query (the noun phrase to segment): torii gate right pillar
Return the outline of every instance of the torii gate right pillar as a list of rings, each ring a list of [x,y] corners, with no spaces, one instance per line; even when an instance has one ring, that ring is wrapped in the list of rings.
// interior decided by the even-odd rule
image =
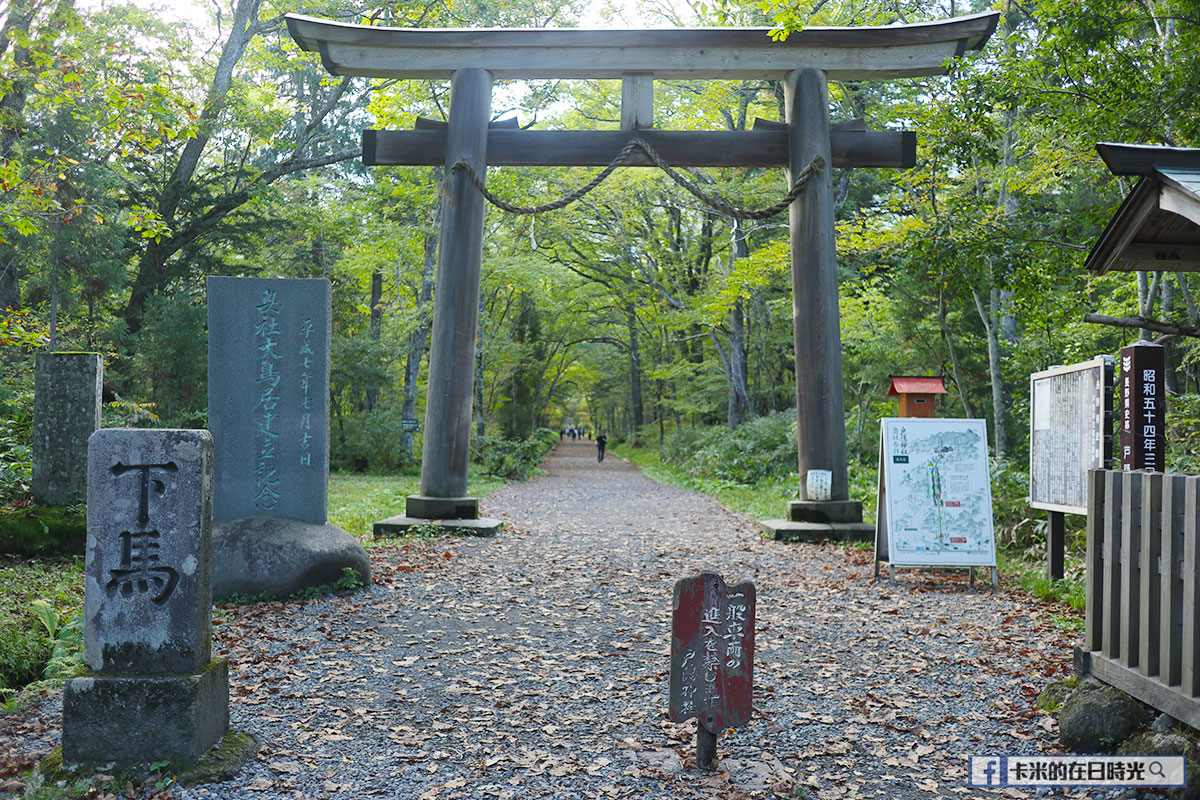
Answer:
[[[789,73],[785,85],[785,103],[789,135],[789,182],[816,156],[823,158],[827,168],[813,175],[789,210],[791,268],[793,299],[798,461],[800,500],[789,503],[788,519],[763,522],[775,538],[808,538],[806,534],[858,538],[873,535],[873,526],[863,525],[861,503],[849,500],[834,215],[831,171],[830,122],[826,73],[810,67]],[[806,494],[806,481],[809,470],[827,470],[833,473],[828,500],[809,499]]]

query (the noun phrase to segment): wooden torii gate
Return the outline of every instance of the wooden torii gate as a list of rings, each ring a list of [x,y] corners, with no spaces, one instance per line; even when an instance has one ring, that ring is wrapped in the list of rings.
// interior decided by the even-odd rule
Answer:
[[[451,168],[463,159],[483,178],[488,165],[605,165],[636,135],[674,166],[783,166],[791,180],[817,157],[835,167],[909,167],[915,163],[915,136],[905,131],[871,132],[860,124],[830,124],[827,81],[881,79],[945,74],[950,60],[969,50],[981,49],[997,26],[998,12],[938,21],[881,27],[812,27],[775,42],[764,28],[697,28],[630,30],[534,29],[409,29],[356,25],[288,14],[288,31],[303,50],[319,52],[324,66],[333,75],[415,79],[451,79],[448,124],[410,131],[364,131],[363,162],[376,165],[444,165],[449,169],[444,183],[420,494],[407,498],[405,515],[377,524],[376,531],[398,529],[427,519],[488,532],[496,521],[478,519],[477,500],[466,496],[485,199],[465,170]],[[849,502],[832,186],[829,168],[814,175],[789,209],[794,316],[798,459],[801,493],[809,470],[832,471],[830,500],[790,503],[789,518],[799,528],[862,527],[861,504]],[[786,124],[758,125],[753,131],[660,131],[652,129],[652,84],[655,79],[782,80],[785,86]],[[529,131],[490,125],[493,79],[622,79],[621,131]],[[626,163],[649,166],[651,160],[635,149]]]

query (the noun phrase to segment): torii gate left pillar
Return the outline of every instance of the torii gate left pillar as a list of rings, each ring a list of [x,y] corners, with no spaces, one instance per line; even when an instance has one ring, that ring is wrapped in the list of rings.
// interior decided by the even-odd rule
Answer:
[[[831,127],[826,82],[944,74],[948,59],[983,46],[997,25],[997,11],[935,22],[863,28],[809,28],[778,43],[766,29],[704,28],[642,31],[407,29],[342,24],[287,14],[290,34],[304,50],[318,51],[332,74],[400,78],[452,78],[449,124],[406,132],[364,131],[364,163],[446,165],[420,495],[407,498],[406,515],[376,524],[376,533],[434,519],[450,527],[495,530],[495,520],[477,520],[476,500],[466,497],[475,345],[482,250],[483,198],[466,173],[452,166],[465,158],[482,177],[489,165],[605,165],[626,145],[632,131],[526,131],[489,128],[491,79],[623,78],[630,108],[622,110],[623,128],[631,128],[675,166],[783,166],[794,176],[818,154],[828,166],[813,178],[790,208],[800,486],[811,470],[831,471],[830,499],[799,499],[789,504],[789,519],[763,523],[778,538],[869,536],[874,528],[861,522],[861,505],[848,499],[832,186],[828,167],[865,166],[906,167],[915,164],[915,138],[908,133],[867,131],[862,123]],[[732,133],[649,130],[649,87],[655,78],[785,80],[788,123]],[[649,165],[648,157],[635,151],[626,164]]]
[[[445,152],[446,177],[442,189],[442,209],[431,343],[431,356],[428,380],[420,494],[407,497],[405,518],[392,523],[392,527],[407,527],[411,520],[455,520],[454,527],[469,529],[478,534],[494,533],[500,524],[495,520],[478,517],[477,499],[467,496],[477,328],[482,262],[484,198],[465,171],[450,168],[460,160],[467,160],[480,176],[486,176],[488,127],[491,114],[492,74],[480,68],[463,68],[453,72]],[[388,531],[388,520],[376,526],[376,534]]]

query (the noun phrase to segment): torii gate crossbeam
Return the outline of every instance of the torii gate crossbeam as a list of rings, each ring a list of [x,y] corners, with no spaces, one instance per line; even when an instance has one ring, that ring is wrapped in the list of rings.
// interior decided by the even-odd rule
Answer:
[[[934,22],[878,27],[805,29],[780,42],[770,38],[768,28],[713,28],[630,30],[531,29],[406,29],[346,24],[288,14],[289,32],[302,49],[320,53],[325,68],[334,75],[452,80],[448,125],[407,132],[369,131],[364,134],[364,160],[371,164],[444,164],[447,168],[464,159],[483,177],[489,163],[606,165],[633,135],[645,136],[656,149],[662,144],[669,161],[680,165],[785,166],[791,179],[817,155],[833,166],[913,166],[916,139],[901,131],[870,132],[860,125],[830,126],[827,81],[881,79],[945,74],[949,60],[968,50],[980,50],[997,27],[998,11]],[[490,530],[466,492],[484,208],[484,199],[464,170],[449,170],[444,185],[420,495],[407,498],[406,515],[376,525],[376,533],[436,518],[454,526]],[[861,505],[848,500],[839,312],[831,177],[828,169],[813,176],[789,210],[793,290],[799,475],[802,493],[808,470],[825,469],[833,473],[830,502],[794,502],[788,516],[799,524],[861,526]],[[491,88],[494,79],[557,79],[562,78],[622,78],[623,84],[622,132],[526,131],[489,127]],[[764,79],[785,81],[786,124],[743,132],[673,132],[652,130],[651,83],[655,79]]]

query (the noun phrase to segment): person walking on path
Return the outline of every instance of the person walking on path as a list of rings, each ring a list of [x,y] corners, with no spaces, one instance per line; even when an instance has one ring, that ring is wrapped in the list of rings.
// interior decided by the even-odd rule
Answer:
[[[597,448],[597,458],[598,462],[603,462],[605,454],[605,450],[607,442],[607,437],[603,432],[601,428],[598,432],[595,440]]]

